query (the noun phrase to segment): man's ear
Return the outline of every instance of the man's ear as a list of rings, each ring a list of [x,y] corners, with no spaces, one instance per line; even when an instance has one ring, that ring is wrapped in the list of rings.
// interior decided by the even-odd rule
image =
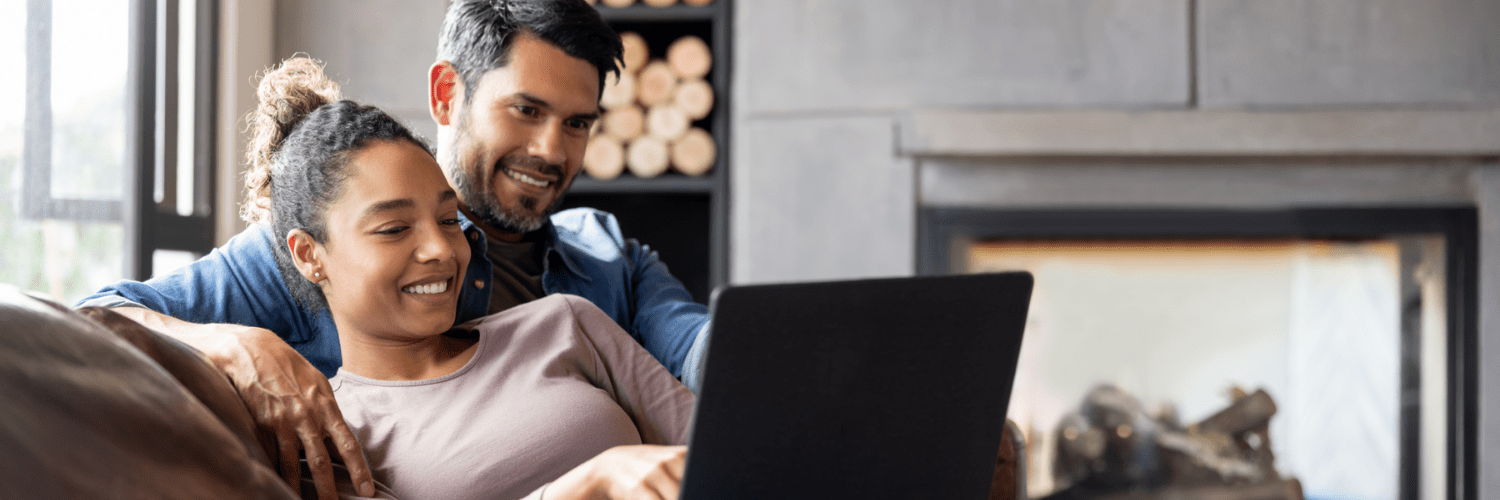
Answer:
[[[295,229],[288,232],[286,239],[286,244],[290,252],[293,264],[302,276],[315,284],[323,281],[329,277],[323,272],[324,268],[322,261],[323,255],[321,245],[317,243],[309,233],[302,229]]]
[[[461,101],[461,94],[465,91],[452,64],[447,61],[438,61],[432,65],[429,71],[429,104],[431,116],[439,126],[449,126],[454,116],[454,111]]]

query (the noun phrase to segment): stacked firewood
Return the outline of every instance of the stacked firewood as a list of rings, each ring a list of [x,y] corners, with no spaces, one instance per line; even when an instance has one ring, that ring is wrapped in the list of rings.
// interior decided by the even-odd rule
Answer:
[[[710,133],[692,124],[708,116],[714,106],[714,92],[706,78],[712,66],[712,56],[708,46],[700,37],[689,35],[676,39],[667,48],[664,58],[652,59],[645,39],[635,32],[625,32],[620,35],[624,47],[622,71],[608,77],[600,101],[604,112],[589,143],[584,160],[585,172],[597,179],[613,179],[627,170],[636,177],[651,178],[672,169],[690,176],[703,176],[713,165],[717,149]]]

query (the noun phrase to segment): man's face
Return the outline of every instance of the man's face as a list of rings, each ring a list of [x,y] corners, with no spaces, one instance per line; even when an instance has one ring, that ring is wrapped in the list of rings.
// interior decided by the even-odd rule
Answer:
[[[512,43],[509,65],[490,70],[466,91],[468,99],[457,105],[455,129],[441,159],[451,183],[469,209],[481,221],[503,232],[516,233],[537,230],[560,202],[564,193],[580,170],[592,123],[600,116],[597,100],[599,94],[598,71],[594,66],[534,37],[521,36]]]

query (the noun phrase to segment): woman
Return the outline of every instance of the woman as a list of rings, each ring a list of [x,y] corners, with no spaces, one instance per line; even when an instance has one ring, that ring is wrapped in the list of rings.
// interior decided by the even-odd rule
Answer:
[[[685,448],[652,445],[683,444],[693,396],[599,309],[579,297],[550,296],[454,329],[452,325],[470,252],[459,226],[458,202],[427,145],[379,109],[346,101],[330,102],[319,91],[333,87],[313,60],[291,59],[262,79],[256,122],[251,154],[270,158],[270,212],[283,276],[296,298],[311,308],[327,307],[337,327],[344,365],[330,381],[342,413],[366,450],[375,479],[400,498],[591,498],[676,498]]]

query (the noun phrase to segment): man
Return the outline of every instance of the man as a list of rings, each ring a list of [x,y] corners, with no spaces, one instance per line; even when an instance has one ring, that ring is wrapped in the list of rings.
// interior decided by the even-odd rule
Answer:
[[[583,0],[457,0],[450,7],[439,42],[439,60],[429,70],[429,105],[439,129],[437,158],[463,202],[464,228],[473,256],[461,296],[458,323],[556,292],[580,295],[597,304],[669,369],[693,388],[708,314],[646,247],[622,237],[613,216],[586,208],[550,215],[580,169],[590,128],[599,115],[598,100],[606,73],[613,70],[622,50],[619,38]],[[339,365],[337,333],[327,312],[312,314],[294,299],[281,280],[271,246],[281,239],[257,224],[191,266],[144,283],[124,282],[105,288],[81,304],[115,307],[118,312],[199,348],[232,379],[259,424],[276,433],[282,474],[295,488],[300,478],[299,448],[303,450],[321,498],[333,498],[333,474],[325,439],[342,457],[357,491],[364,496],[375,492],[362,451],[342,419],[326,379]],[[259,203],[254,188],[246,202],[251,213]]]

